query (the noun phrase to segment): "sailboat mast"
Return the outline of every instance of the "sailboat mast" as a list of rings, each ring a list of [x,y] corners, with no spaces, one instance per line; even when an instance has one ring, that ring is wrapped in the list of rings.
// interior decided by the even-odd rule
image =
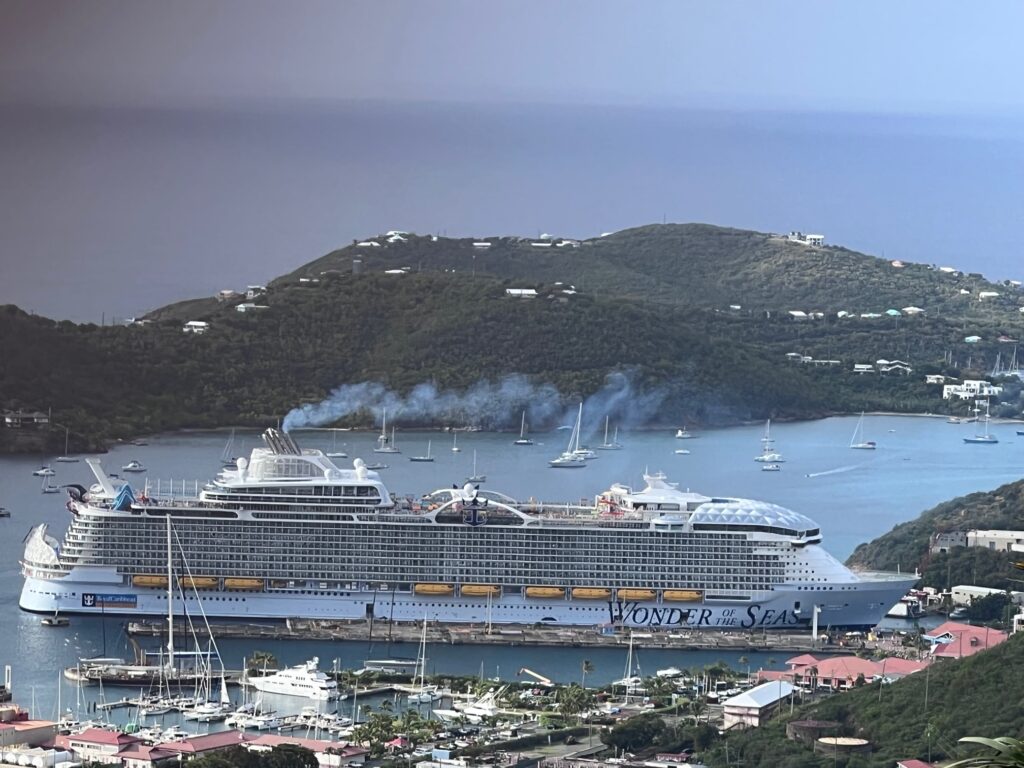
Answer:
[[[606,421],[604,437],[604,444],[608,446],[608,433],[609,427],[610,415],[606,415]]]
[[[574,450],[579,452],[580,448],[580,437],[582,421],[582,412],[583,404],[581,401],[579,408],[578,417],[576,426],[575,439],[575,445]]]
[[[172,535],[171,518],[168,514],[166,518],[167,536],[167,568],[168,590],[168,637],[169,669],[173,675],[174,669],[174,629],[173,578]]]

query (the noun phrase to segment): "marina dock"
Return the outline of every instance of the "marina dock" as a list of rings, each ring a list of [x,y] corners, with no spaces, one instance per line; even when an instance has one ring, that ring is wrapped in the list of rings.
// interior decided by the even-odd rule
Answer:
[[[809,651],[836,651],[844,649],[836,643],[813,640],[809,633],[766,632],[659,630],[633,631],[621,630],[611,634],[601,627],[565,627],[522,625],[503,625],[489,629],[481,625],[447,624],[432,622],[427,627],[427,642],[435,644],[558,647],[627,647],[632,636],[635,647],[660,649],[804,652]],[[216,623],[209,626],[216,638],[265,640],[382,641],[419,643],[422,625],[408,622],[382,622],[291,619],[285,622],[249,623]],[[158,637],[166,636],[166,621],[133,621],[128,624],[128,635]]]

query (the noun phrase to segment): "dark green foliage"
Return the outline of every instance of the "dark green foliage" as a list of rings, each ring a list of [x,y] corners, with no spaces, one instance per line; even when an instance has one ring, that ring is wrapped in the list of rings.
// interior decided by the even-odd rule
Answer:
[[[629,371],[640,388],[664,391],[663,426],[687,423],[714,425],[767,418],[805,418],[864,410],[923,411],[946,407],[919,374],[940,371],[945,351],[961,345],[966,327],[986,340],[970,349],[976,364],[991,365],[999,332],[1022,336],[1024,325],[1010,288],[998,302],[964,302],[958,291],[994,287],[977,278],[952,278],[919,265],[895,271],[887,262],[837,248],[811,249],[762,234],[700,225],[667,225],[631,229],[572,248],[535,248],[515,238],[496,239],[490,250],[473,249],[471,241],[411,237],[408,243],[337,251],[273,282],[260,302],[270,309],[238,313],[234,301],[221,303],[212,298],[183,301],[151,314],[151,325],[107,328],[45,320],[8,306],[0,309],[0,408],[53,408],[55,423],[71,427],[71,450],[100,447],[105,441],[168,429],[273,423],[297,404],[319,400],[339,384],[375,380],[403,393],[422,381],[457,389],[515,372],[557,387],[569,400],[597,391],[611,370]],[[913,377],[854,376],[852,363],[902,358],[916,367]],[[0,430],[0,451],[63,449],[63,429],[57,428],[31,442]],[[836,319],[836,310],[877,311],[913,304],[926,307],[928,316],[895,320]],[[785,353],[794,352],[842,362],[836,369],[785,363]],[[795,308],[825,312],[824,320],[795,324],[785,312]],[[536,287],[541,296],[528,302],[505,297],[507,287]],[[211,329],[201,337],[181,332],[183,320],[209,320]],[[364,259],[365,274],[351,275],[352,258]],[[410,275],[384,275],[384,268],[410,267]],[[351,426],[369,426],[365,415],[351,418]],[[300,284],[299,275],[319,280]],[[563,293],[571,283],[579,293]]]
[[[242,747],[232,747],[188,762],[195,768],[318,768],[319,765],[313,752],[305,748],[294,745],[279,745],[268,751],[258,751],[246,749]]]
[[[601,738],[604,743],[614,748],[617,752],[626,751],[633,752],[656,745],[661,744],[663,739],[671,737],[662,718],[654,714],[642,714],[623,721],[614,726],[611,730],[602,734]]]
[[[945,502],[925,512],[914,520],[896,526],[893,530],[869,543],[859,545],[847,562],[852,565],[893,570],[899,567],[906,571],[921,567],[923,574],[922,584],[947,589],[960,583],[1004,589],[1009,586],[1007,579],[1021,577],[1013,569],[1011,563],[1016,558],[1009,553],[976,548],[956,547],[947,554],[929,555],[929,539],[932,533],[940,531],[965,531],[973,529],[1001,529],[1018,530],[1024,527],[1024,481],[1015,481],[990,492],[979,492]]]
[[[849,760],[848,766],[862,765],[871,768],[891,768],[897,759],[911,758],[941,760],[964,756],[975,750],[956,744],[963,736],[1024,736],[1024,702],[1014,693],[1024,685],[1024,636],[1016,635],[997,647],[964,660],[937,661],[931,670],[916,673],[893,684],[881,686],[876,681],[818,703],[796,708],[794,719],[833,720],[842,723],[840,733],[870,740],[874,753]],[[785,740],[783,722],[773,722],[769,726],[728,736],[731,765],[774,766],[781,768],[833,766],[832,757],[813,757],[807,747]],[[726,765],[724,745],[716,745],[704,758],[714,768]]]

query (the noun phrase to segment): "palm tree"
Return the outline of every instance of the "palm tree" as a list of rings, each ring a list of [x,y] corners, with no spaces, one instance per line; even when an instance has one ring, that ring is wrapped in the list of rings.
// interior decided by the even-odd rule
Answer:
[[[250,671],[260,671],[266,669],[276,669],[278,665],[278,661],[272,653],[267,651],[255,650],[247,663],[247,669]]]
[[[592,702],[592,696],[590,692],[582,687],[575,684],[571,684],[560,689],[556,695],[559,712],[570,720],[575,721],[580,713],[586,710]]]
[[[738,663],[746,666],[746,674],[747,682],[749,685],[750,669],[749,658],[745,656],[741,656],[738,660]]]
[[[582,674],[580,687],[586,688],[585,683],[586,676],[594,671],[594,665],[590,659],[583,659],[581,666]]]
[[[1008,737],[1001,737],[994,739],[979,737],[965,737],[958,740],[962,742],[980,744],[988,747],[993,750],[994,754],[972,757],[952,763],[946,768],[1024,768],[1024,741]]]

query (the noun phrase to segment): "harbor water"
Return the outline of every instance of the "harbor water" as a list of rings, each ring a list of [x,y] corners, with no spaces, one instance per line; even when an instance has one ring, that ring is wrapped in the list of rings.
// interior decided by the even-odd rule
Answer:
[[[707,495],[748,497],[774,502],[808,515],[822,526],[825,548],[844,560],[860,542],[869,540],[940,502],[975,491],[988,490],[1020,478],[1024,445],[1013,424],[993,425],[998,445],[967,445],[962,438],[974,434],[975,424],[948,425],[943,418],[870,416],[864,420],[862,439],[876,441],[877,450],[849,450],[856,416],[771,426],[775,447],[785,458],[780,472],[765,472],[753,458],[760,453],[764,425],[694,432],[695,439],[676,440],[673,432],[618,432],[623,451],[603,451],[583,469],[551,469],[546,463],[566,448],[567,430],[533,435],[533,446],[513,446],[514,434],[458,432],[458,452],[453,452],[453,433],[397,431],[400,454],[374,454],[375,432],[301,431],[294,435],[301,446],[348,452],[349,456],[390,464],[379,472],[393,494],[414,496],[464,482],[474,471],[487,477],[484,486],[524,500],[580,502],[618,482],[641,487],[643,473],[661,471],[681,486]],[[0,663],[13,666],[15,698],[43,717],[55,714],[59,672],[82,656],[130,656],[122,616],[75,617],[66,629],[40,626],[40,617],[19,611],[21,542],[31,526],[45,521],[59,540],[68,521],[63,494],[43,494],[33,471],[46,462],[55,469],[52,484],[92,484],[86,463],[53,464],[54,456],[17,456],[0,458],[0,503],[13,514],[0,522]],[[598,685],[622,677],[626,659],[620,648],[429,646],[427,673],[443,675],[481,675],[513,680],[523,667],[562,683],[579,679],[584,658],[595,666],[586,681]],[[172,433],[149,438],[146,445],[120,445],[101,457],[106,471],[117,474],[131,460],[139,461],[147,471],[126,476],[134,487],[201,484],[215,476],[228,435],[219,433]],[[337,658],[342,669],[358,669],[366,658],[416,657],[416,646],[386,643],[386,626],[375,641],[222,640],[219,645],[226,666],[236,669],[253,650],[271,651],[284,664],[296,664],[317,655],[327,670]],[[782,667],[786,653],[651,650],[639,652],[644,675],[666,666],[695,668],[722,661],[736,668]],[[260,442],[257,432],[235,432],[232,456],[245,455]],[[60,696],[65,707],[79,696],[95,702],[101,693],[92,687],[81,692],[62,682]],[[296,711],[310,701],[280,701],[281,711]],[[434,462],[411,462],[408,457],[426,454],[429,439]],[[592,448],[602,443],[604,432],[583,436]],[[139,692],[120,689],[102,694],[109,700]],[[153,649],[159,641],[148,637],[140,642]],[[351,459],[334,459],[341,466]]]

